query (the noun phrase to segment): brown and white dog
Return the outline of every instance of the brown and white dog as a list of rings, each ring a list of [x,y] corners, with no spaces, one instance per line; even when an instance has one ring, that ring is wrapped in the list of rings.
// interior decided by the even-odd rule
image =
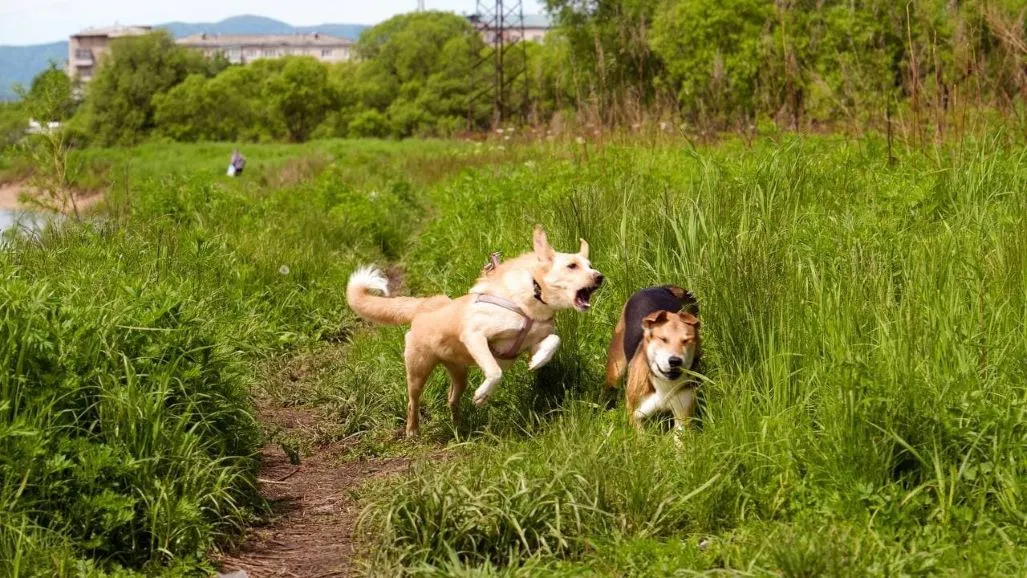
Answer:
[[[350,278],[347,287],[347,299],[350,307],[362,318],[381,324],[411,324],[406,334],[404,353],[408,387],[407,436],[416,436],[419,431],[419,401],[425,383],[434,368],[441,364],[446,368],[451,381],[448,402],[455,423],[460,424],[459,400],[466,387],[468,367],[476,364],[484,372],[484,380],[474,393],[475,405],[482,405],[502,378],[502,371],[526,350],[532,351],[529,369],[536,370],[551,360],[560,344],[553,321],[555,311],[571,308],[587,312],[592,294],[603,282],[603,276],[590,265],[588,243],[582,239],[578,253],[558,253],[550,245],[542,228],[536,226],[533,239],[534,251],[502,263],[496,262],[480,277],[467,295],[455,299],[442,295],[425,298],[407,297],[388,297],[387,280],[380,271],[372,267],[359,268]],[[386,296],[372,295],[373,290]]]
[[[630,422],[640,428],[643,420],[656,412],[669,410],[673,413],[676,429],[682,429],[686,426],[694,411],[696,387],[695,372],[699,369],[700,351],[698,305],[694,297],[684,289],[674,286],[664,286],[644,289],[635,293],[627,302],[618,321],[608,354],[606,380],[606,388],[616,387],[626,368],[628,373],[626,388],[626,405]]]

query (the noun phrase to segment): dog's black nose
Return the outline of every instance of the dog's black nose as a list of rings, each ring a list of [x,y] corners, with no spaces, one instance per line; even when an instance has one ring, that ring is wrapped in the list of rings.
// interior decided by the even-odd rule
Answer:
[[[680,368],[683,364],[683,359],[677,356],[673,356],[668,359],[668,363],[671,368]]]
[[[602,285],[605,279],[605,278],[601,273],[597,273],[595,277],[595,283],[597,287]]]

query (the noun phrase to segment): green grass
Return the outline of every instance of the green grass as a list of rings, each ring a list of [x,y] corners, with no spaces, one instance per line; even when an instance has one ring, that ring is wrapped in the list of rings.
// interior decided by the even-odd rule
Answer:
[[[230,149],[227,145],[84,151],[79,177],[108,180],[107,213],[101,220],[73,223],[31,238],[8,236],[0,260],[0,389],[0,576],[50,576],[140,570],[147,574],[203,572],[207,552],[227,544],[265,508],[255,489],[255,453],[262,440],[249,395],[268,357],[343,337],[354,319],[346,312],[341,288],[358,257],[396,255],[424,209],[410,193],[414,186],[472,161],[451,143],[325,143],[301,147],[253,147],[246,151],[257,159],[243,179],[227,180],[220,168]]]
[[[1027,178],[1020,153],[986,141],[938,151],[931,157],[910,154],[890,168],[880,142],[847,143],[821,138],[744,148],[730,144],[710,149],[609,147],[587,165],[546,159],[454,180],[430,193],[437,214],[404,258],[408,283],[419,292],[466,290],[488,252],[497,248],[509,255],[526,248],[528,223],[546,223],[558,247],[573,247],[577,236],[589,239],[594,263],[610,280],[590,314],[562,313],[557,323],[564,343],[555,365],[534,378],[519,368],[507,377],[494,404],[470,414],[471,447],[441,465],[428,463],[372,500],[366,521],[382,534],[376,564],[453,572],[455,567],[603,569],[603,574],[660,574],[659,567],[796,575],[909,574],[1019,574],[1026,570],[1024,493],[1027,465],[1024,320],[1027,313],[1027,227],[1023,219]],[[679,450],[665,436],[628,433],[619,414],[604,413],[598,394],[605,347],[621,304],[635,288],[667,282],[682,284],[697,293],[703,308],[704,344],[711,382],[704,388],[701,433],[688,434]],[[383,393],[379,422],[395,428],[403,395],[398,331],[356,338],[351,351],[366,369],[338,383],[338,403],[361,397],[352,388]],[[447,439],[443,378],[438,375],[426,396],[430,439]]]
[[[1015,575],[1027,572],[1027,421],[1027,174],[1021,152],[998,138],[902,154],[889,166],[883,141],[817,137],[704,147],[627,142],[589,150],[552,144],[511,149],[438,142],[335,142],[246,148],[249,175],[233,181],[222,178],[230,145],[160,145],[83,153],[81,182],[111,182],[108,222],[69,228],[0,257],[0,361],[24,367],[0,380],[8,406],[0,419],[0,573],[76,574],[82,568],[173,573],[203,568],[203,553],[230,542],[263,506],[253,493],[253,452],[260,441],[248,398],[316,407],[325,419],[305,445],[347,438],[359,456],[444,452],[444,459],[419,460],[409,475],[381,480],[365,490],[364,526],[375,536],[367,559],[376,575],[654,575],[720,572],[760,575]],[[465,293],[491,250],[511,256],[527,249],[533,223],[545,224],[557,249],[589,240],[594,264],[609,279],[589,314],[561,313],[556,323],[564,344],[554,362],[534,376],[517,363],[484,409],[464,400],[465,425],[454,432],[445,403],[445,378],[438,371],[424,396],[421,441],[398,441],[406,407],[401,330],[357,323],[342,299],[346,277],[358,263],[398,264],[410,293]],[[633,290],[659,282],[686,285],[701,300],[706,377],[698,427],[676,442],[657,428],[639,435],[599,395],[605,349],[620,307]],[[269,358],[309,369],[296,383],[264,379]]]

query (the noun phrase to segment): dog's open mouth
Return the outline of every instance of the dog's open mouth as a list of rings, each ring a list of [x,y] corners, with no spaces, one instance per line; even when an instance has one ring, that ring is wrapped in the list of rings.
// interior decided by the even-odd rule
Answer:
[[[675,380],[679,378],[683,375],[683,371],[681,369],[673,368],[672,369],[665,371],[661,369],[661,373],[663,373],[666,378],[670,380]]]
[[[598,284],[591,287],[581,289],[576,292],[574,303],[575,308],[580,311],[587,311],[591,306],[590,301],[592,294],[599,288]]]

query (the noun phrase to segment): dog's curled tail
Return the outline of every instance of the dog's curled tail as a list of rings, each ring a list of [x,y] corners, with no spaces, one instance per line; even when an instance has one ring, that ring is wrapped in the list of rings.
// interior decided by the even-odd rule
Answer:
[[[397,325],[409,323],[417,312],[424,299],[409,297],[388,297],[388,281],[382,272],[374,266],[365,266],[357,269],[348,280],[346,293],[347,301],[351,309],[363,319],[381,324]],[[375,295],[371,292],[381,293],[382,296]]]

